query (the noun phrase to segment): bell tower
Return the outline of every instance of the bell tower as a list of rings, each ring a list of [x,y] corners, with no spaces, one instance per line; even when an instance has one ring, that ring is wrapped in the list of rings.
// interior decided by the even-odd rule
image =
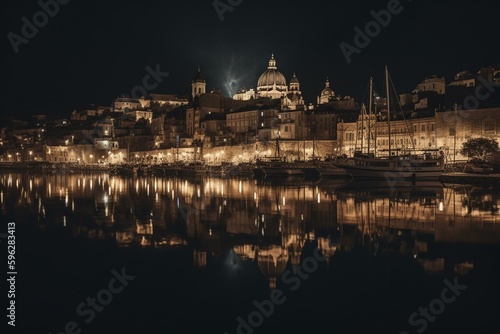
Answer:
[[[192,95],[193,99],[197,96],[199,96],[206,93],[206,82],[201,73],[200,67],[198,67],[198,70],[192,82]]]
[[[296,93],[301,94],[300,88],[300,84],[298,79],[295,73],[294,73],[292,78],[290,82],[290,91]]]

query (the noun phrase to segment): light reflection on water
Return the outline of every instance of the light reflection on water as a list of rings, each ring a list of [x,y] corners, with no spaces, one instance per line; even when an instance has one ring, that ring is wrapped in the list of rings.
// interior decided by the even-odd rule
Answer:
[[[299,181],[275,183],[252,180],[207,178],[198,180],[154,177],[125,178],[103,174],[42,175],[4,174],[0,176],[0,199],[3,213],[12,211],[17,223],[35,223],[41,229],[66,228],[78,237],[112,239],[119,246],[137,245],[160,248],[196,245],[193,250],[194,265],[205,267],[207,254],[224,255],[230,250],[243,259],[258,261],[272,281],[287,261],[298,265],[305,241],[316,240],[322,252],[332,256],[339,249],[348,251],[358,247],[368,247],[375,253],[389,249],[395,239],[399,240],[397,251],[412,254],[427,271],[443,271],[443,255],[432,253],[432,245],[453,243],[470,244],[500,243],[499,194],[497,189],[469,186],[444,186],[440,183],[423,183],[391,190],[382,183],[353,183],[346,185],[341,181],[308,183]],[[470,260],[462,257],[457,262]]]

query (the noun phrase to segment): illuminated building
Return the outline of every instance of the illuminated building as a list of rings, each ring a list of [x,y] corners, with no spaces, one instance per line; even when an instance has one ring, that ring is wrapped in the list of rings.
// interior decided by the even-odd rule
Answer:
[[[142,109],[142,106],[138,99],[130,98],[118,98],[114,101],[113,105],[114,107],[114,111],[122,111],[124,112],[132,110]]]
[[[333,90],[330,86],[330,81],[329,83],[328,77],[325,84],[325,87],[321,93],[317,98],[317,103],[318,105],[325,104],[329,103],[331,98],[335,97],[335,94]]]
[[[300,84],[298,79],[295,73],[294,73],[292,78],[290,82],[290,86],[289,91],[282,99],[282,110],[305,110],[305,105],[300,88]]]
[[[247,91],[244,87],[238,91],[233,97],[234,100],[245,101],[251,100],[256,98],[256,93],[254,89],[253,88],[248,90]]]
[[[268,97],[272,99],[279,99],[287,94],[288,90],[285,77],[282,73],[277,70],[277,66],[276,61],[273,54],[269,62],[268,68],[260,77],[258,81],[257,88],[257,93],[259,97]]]

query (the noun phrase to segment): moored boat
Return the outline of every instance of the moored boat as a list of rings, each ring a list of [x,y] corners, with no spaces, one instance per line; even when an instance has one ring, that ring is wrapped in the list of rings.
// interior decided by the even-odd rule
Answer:
[[[354,156],[347,162],[339,165],[339,167],[347,171],[352,177],[357,178],[385,179],[390,182],[405,179],[438,179],[444,171],[444,156],[441,151],[438,155],[430,153],[437,150],[427,150],[420,154],[399,154],[399,150],[392,147],[394,141],[391,137],[391,105],[389,85],[389,74],[386,66],[385,73],[386,85],[386,99],[388,134],[388,149],[371,152],[370,140],[373,136],[371,132],[373,117],[372,111],[373,85],[373,80],[370,78],[370,91],[369,114],[365,115],[365,109],[363,104],[360,116],[362,124],[361,143],[361,151],[356,150]],[[363,152],[365,137],[367,138],[368,146],[368,152]],[[385,156],[376,156],[384,151],[388,151]],[[365,136],[365,129],[368,129],[368,135]],[[371,143],[376,143],[376,140],[372,140]],[[414,146],[412,151],[416,152]],[[366,120],[367,126],[364,125]]]
[[[205,175],[207,170],[205,165],[201,163],[190,163],[192,164],[181,165],[183,166],[178,166],[177,175],[181,177],[199,177]]]
[[[254,175],[261,175],[266,178],[275,177],[304,176],[304,172],[301,165],[289,162],[287,162],[280,158],[269,158],[267,159],[262,159],[258,160],[255,168],[254,169]]]
[[[250,177],[254,174],[253,169],[257,167],[253,164],[249,163],[241,163],[237,165],[233,165],[227,168],[226,173],[227,176],[232,177],[244,177],[242,178],[249,177]],[[260,168],[259,171],[261,171]]]
[[[110,171],[111,176],[112,175],[131,176],[137,175],[138,173],[139,168],[137,166],[129,165],[116,165],[118,166],[114,166]]]
[[[339,167],[337,162],[331,161],[318,161],[314,163],[317,171],[322,178],[337,178],[350,177],[350,174],[344,169]]]
[[[432,179],[440,177],[444,170],[444,161],[438,158],[423,156],[410,155],[406,156],[399,156],[383,158],[369,157],[353,157],[350,164],[342,164],[338,166],[348,172],[352,177],[357,178],[385,179],[389,180],[400,179]]]

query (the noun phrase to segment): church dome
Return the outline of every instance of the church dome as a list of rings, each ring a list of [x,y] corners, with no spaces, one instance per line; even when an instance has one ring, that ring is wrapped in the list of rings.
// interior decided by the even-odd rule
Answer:
[[[276,61],[273,54],[270,60],[268,68],[260,77],[258,81],[257,88],[258,92],[263,92],[270,91],[274,90],[278,92],[286,92],[287,86],[285,77],[282,73],[277,70]]]
[[[330,88],[330,83],[328,79],[327,80],[325,84],[325,89],[322,91],[321,96],[335,97],[335,94],[332,88]]]
[[[317,101],[318,105],[321,104],[327,104],[331,101],[329,100],[335,97],[335,94],[332,88],[330,88],[330,83],[328,79],[328,77],[325,84],[325,88],[322,91],[320,95],[317,97]]]
[[[276,86],[286,86],[286,81],[284,75],[279,72],[279,71],[271,69],[268,69],[261,75],[258,81],[258,85],[259,87],[266,86],[272,86],[276,83]]]
[[[331,88],[327,87],[329,88],[325,88],[322,92],[321,95],[324,96],[334,96],[334,92]]]

